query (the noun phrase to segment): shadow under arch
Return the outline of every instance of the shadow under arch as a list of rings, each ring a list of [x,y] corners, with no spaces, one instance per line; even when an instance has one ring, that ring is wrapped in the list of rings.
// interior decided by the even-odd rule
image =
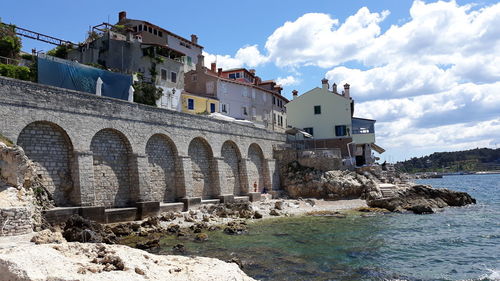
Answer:
[[[43,184],[52,196],[57,206],[72,206],[78,204],[79,193],[74,189],[73,178],[72,180],[74,162],[73,151],[73,144],[68,134],[62,127],[55,123],[43,120],[32,122],[22,129],[17,139],[17,144],[23,148],[27,157],[31,159],[36,165],[38,175],[41,179]]]
[[[203,199],[210,199],[218,196],[218,192],[216,189],[216,181],[215,177],[216,173],[215,168],[212,149],[209,143],[203,137],[196,137],[189,143],[188,150],[188,154],[191,159],[191,163],[192,165],[191,170],[193,197],[200,197]]]

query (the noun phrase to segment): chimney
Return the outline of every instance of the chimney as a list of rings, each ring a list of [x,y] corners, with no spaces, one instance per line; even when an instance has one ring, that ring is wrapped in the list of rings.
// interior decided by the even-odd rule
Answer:
[[[249,69],[249,72],[253,75],[255,76],[256,70],[254,69]]]
[[[329,88],[329,86],[328,79],[324,78],[321,80],[322,84],[322,88],[328,90]]]
[[[191,36],[191,42],[194,44],[198,44],[198,39],[197,35],[193,34]]]
[[[337,85],[335,82],[332,87],[332,92],[336,94],[338,94],[337,89]]]
[[[345,85],[344,83],[344,87],[343,96],[346,98],[350,98],[350,94],[349,89],[350,89],[350,85],[346,83]]]
[[[120,12],[119,13],[118,18],[118,22],[122,22],[121,21],[126,19],[127,14],[126,11],[122,11]]]
[[[293,98],[294,101],[298,96],[298,91],[297,90],[293,90],[292,92]]]
[[[197,57],[197,61],[196,68],[198,70],[203,68],[204,64],[204,56],[201,54],[200,53]]]
[[[212,63],[211,64],[211,71],[215,73],[216,71],[216,63],[214,62]]]
[[[218,76],[221,76],[222,72],[222,68],[218,68],[217,71]]]

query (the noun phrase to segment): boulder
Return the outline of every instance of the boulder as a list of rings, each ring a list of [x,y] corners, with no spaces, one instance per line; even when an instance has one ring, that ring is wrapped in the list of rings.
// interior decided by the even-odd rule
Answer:
[[[137,242],[136,244],[136,248],[139,249],[145,250],[148,249],[159,248],[160,246],[159,241],[161,241],[157,238],[153,238],[155,239],[149,239],[145,241]]]
[[[96,243],[116,244],[117,240],[116,235],[112,232],[110,228],[105,228],[100,224],[96,222],[83,218],[77,215],[73,215],[66,221],[63,233],[64,238],[69,242]]]
[[[36,244],[45,244],[56,243],[58,244],[66,242],[66,241],[60,232],[53,232],[49,229],[45,229],[37,233],[32,237],[31,242],[33,242]]]
[[[194,240],[197,242],[203,242],[208,240],[208,235],[205,233],[197,233],[195,236]]]

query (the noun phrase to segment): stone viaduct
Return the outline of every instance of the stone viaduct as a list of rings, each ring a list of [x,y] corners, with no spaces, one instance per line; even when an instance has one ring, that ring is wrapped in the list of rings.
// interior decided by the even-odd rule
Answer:
[[[39,174],[58,206],[98,206],[110,208],[135,206],[139,202],[202,202],[248,195],[256,185],[259,191],[279,188],[279,170],[273,157],[273,145],[281,144],[286,140],[284,135],[256,128],[196,115],[192,115],[64,89],[0,77],[0,133],[22,147],[39,168]]]

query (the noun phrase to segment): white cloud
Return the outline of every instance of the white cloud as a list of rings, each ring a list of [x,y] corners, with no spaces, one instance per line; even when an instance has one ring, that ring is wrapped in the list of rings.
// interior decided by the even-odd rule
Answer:
[[[218,68],[221,67],[224,69],[244,67],[255,67],[263,64],[268,61],[268,57],[262,55],[258,49],[257,45],[251,45],[239,49],[236,53],[234,57],[227,55],[216,55],[203,52],[205,58],[204,62],[206,67],[210,67],[211,63],[216,62]]]
[[[276,83],[284,87],[287,86],[291,86],[296,85],[300,83],[300,82],[301,81],[293,76],[290,75],[284,78],[280,77],[279,76],[276,80]]]

